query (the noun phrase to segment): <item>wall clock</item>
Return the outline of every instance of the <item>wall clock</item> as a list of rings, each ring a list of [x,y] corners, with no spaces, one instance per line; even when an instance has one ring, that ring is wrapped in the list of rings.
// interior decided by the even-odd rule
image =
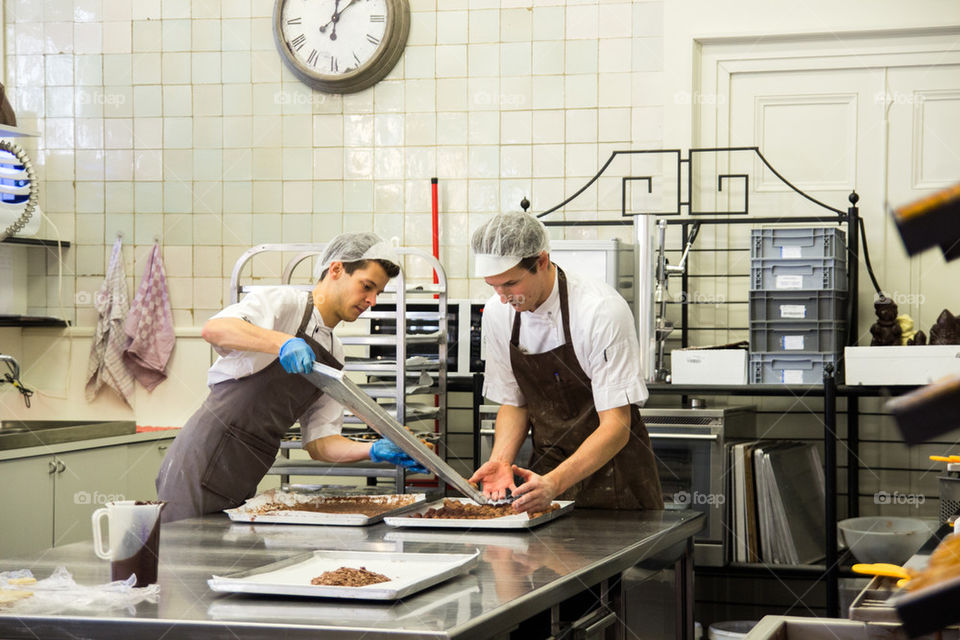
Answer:
[[[276,44],[286,65],[301,80],[313,88],[330,93],[350,93],[360,91],[373,85],[389,73],[401,56],[409,33],[410,19],[408,0],[276,0],[274,11],[274,33]]]

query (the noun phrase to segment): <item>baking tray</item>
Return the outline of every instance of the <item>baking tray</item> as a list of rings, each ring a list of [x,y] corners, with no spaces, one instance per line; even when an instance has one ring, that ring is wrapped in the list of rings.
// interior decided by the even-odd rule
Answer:
[[[344,371],[336,369],[314,362],[313,372],[302,374],[315,385],[354,413],[360,419],[384,437],[390,440],[411,457],[433,472],[456,490],[480,504],[486,504],[487,500],[483,493],[469,484],[466,480],[434,452],[427,447],[412,433],[391,416],[373,399],[345,375]]]
[[[400,494],[400,497],[412,497],[414,502],[383,513],[371,516],[363,514],[311,512],[305,511],[282,511],[269,514],[257,514],[256,509],[269,502],[283,502],[290,504],[309,501],[318,498],[328,497],[333,500],[342,500],[350,496],[327,496],[320,492],[310,492],[271,490],[247,500],[242,506],[224,510],[233,522],[292,524],[352,526],[365,526],[382,521],[386,515],[402,513],[415,508],[425,501],[425,494]],[[399,496],[372,496],[356,496],[375,500],[379,498],[392,499]]]
[[[399,603],[395,602],[323,600],[305,601],[301,599],[225,598],[213,599],[207,610],[208,616],[214,620],[223,621],[278,622],[284,624],[322,624],[324,620],[350,621],[363,623],[380,622],[415,621],[422,623],[429,617],[446,619],[452,614],[456,616],[457,624],[466,623],[470,618],[471,602],[481,594],[480,579],[474,574],[466,574],[447,584],[435,587],[428,596],[409,598]]]
[[[424,513],[430,508],[442,506],[443,500],[422,505],[400,516],[390,516],[383,519],[388,526],[403,527],[492,529],[527,529],[535,527],[564,515],[573,509],[574,501],[556,501],[560,508],[536,517],[532,518],[526,513],[487,519],[420,518],[409,517],[414,513]],[[464,498],[447,498],[459,502],[471,502]]]
[[[397,551],[402,551],[405,543],[446,544],[458,544],[470,547],[481,545],[485,547],[495,547],[508,549],[512,551],[524,552],[528,551],[531,538],[526,531],[514,531],[492,530],[477,531],[465,529],[451,530],[433,530],[396,528],[383,534],[382,541],[399,544]]]
[[[357,552],[337,550],[316,550],[257,568],[221,577],[214,575],[207,583],[215,592],[371,600],[396,600],[473,569],[479,562],[479,550],[466,554]],[[310,580],[326,571],[332,571],[345,566],[357,568],[362,567],[392,578],[387,582],[359,587],[346,587],[311,585]]]

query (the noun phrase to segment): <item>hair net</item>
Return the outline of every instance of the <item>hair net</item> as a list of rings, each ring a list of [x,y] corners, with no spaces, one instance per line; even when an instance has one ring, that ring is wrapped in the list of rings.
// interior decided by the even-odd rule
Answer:
[[[502,273],[516,266],[522,259],[538,255],[543,251],[549,251],[549,241],[546,229],[542,222],[530,214],[522,213],[504,213],[495,216],[480,227],[473,233],[471,245],[475,255],[475,277],[488,277]]]
[[[385,241],[379,236],[370,232],[357,232],[338,235],[329,242],[320,260],[316,265],[314,271],[314,279],[319,280],[321,274],[334,262],[354,262],[364,260],[385,260],[400,267],[401,261],[395,247],[391,242]]]

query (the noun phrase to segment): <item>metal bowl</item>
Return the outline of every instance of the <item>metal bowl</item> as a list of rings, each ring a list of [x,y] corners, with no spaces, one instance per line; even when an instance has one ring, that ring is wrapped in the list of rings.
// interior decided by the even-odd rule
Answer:
[[[847,519],[838,522],[839,536],[859,562],[868,563],[880,562],[902,565],[921,547],[931,534],[930,526],[922,520],[915,518],[876,516],[867,516]]]

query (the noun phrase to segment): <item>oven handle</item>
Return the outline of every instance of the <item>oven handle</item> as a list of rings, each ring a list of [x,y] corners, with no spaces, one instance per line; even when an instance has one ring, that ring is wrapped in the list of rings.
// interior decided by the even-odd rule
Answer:
[[[674,433],[648,433],[650,439],[677,439],[700,440],[713,440],[715,441],[719,439],[719,435],[715,434],[696,434]]]

